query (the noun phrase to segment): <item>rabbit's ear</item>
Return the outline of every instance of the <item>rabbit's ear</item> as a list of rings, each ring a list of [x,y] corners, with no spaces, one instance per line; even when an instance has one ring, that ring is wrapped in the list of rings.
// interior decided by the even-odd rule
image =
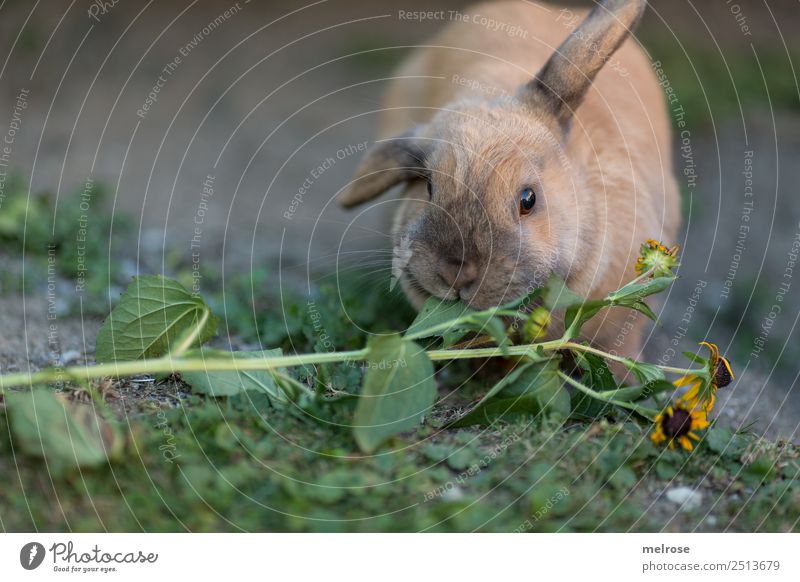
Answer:
[[[418,130],[414,130],[389,139],[379,141],[367,151],[352,180],[337,198],[338,203],[346,209],[373,199],[393,186],[412,179],[424,177],[429,173],[425,166],[430,140],[417,138]]]
[[[585,96],[597,74],[606,62],[627,38],[638,23],[646,7],[646,0],[600,0],[578,28],[574,30],[550,58],[534,79],[523,87],[520,94],[521,98],[537,107],[546,107],[562,125],[566,125]]]

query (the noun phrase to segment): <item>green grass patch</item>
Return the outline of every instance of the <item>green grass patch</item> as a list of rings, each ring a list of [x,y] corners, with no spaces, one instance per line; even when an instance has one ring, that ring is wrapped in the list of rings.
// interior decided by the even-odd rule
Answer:
[[[13,458],[6,420],[0,416],[0,468],[9,478],[0,492],[0,521],[6,531],[420,531],[685,531],[690,530],[797,531],[800,508],[800,467],[797,447],[771,445],[747,435],[738,435],[735,447],[722,435],[690,457],[652,447],[643,429],[630,423],[579,425],[564,428],[540,422],[502,423],[485,432],[475,429],[438,432],[426,425],[394,439],[389,448],[375,455],[360,455],[348,433],[332,423],[347,422],[346,416],[329,418],[322,422],[275,413],[265,397],[250,395],[221,400],[190,396],[179,408],[137,417],[126,429],[124,459],[89,470],[50,474],[40,461],[23,455]],[[664,492],[679,486],[696,487],[703,500],[697,508],[680,511],[677,504],[664,499]]]

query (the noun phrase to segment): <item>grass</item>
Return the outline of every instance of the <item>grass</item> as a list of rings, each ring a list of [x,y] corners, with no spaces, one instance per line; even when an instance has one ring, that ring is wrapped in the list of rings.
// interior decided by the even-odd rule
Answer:
[[[388,449],[368,458],[357,454],[348,432],[289,414],[277,414],[258,398],[217,400],[189,397],[180,408],[130,419],[125,458],[105,468],[50,476],[40,462],[28,457],[12,459],[7,427],[0,428],[0,468],[9,478],[0,493],[0,520],[5,531],[420,531],[685,531],[690,530],[797,531],[800,508],[800,468],[795,447],[770,445],[743,435],[721,455],[704,446],[693,456],[655,449],[637,425],[600,423],[563,428],[525,420],[488,429],[437,433],[429,425],[394,441]],[[678,512],[678,506],[661,498],[662,491],[678,485],[697,486],[704,500],[697,510]],[[345,417],[325,419],[329,422],[348,422]]]
[[[440,431],[435,427],[486,392],[498,370],[477,374],[470,363],[439,370],[440,402],[421,427],[395,438],[375,455],[361,455],[351,436],[352,408],[319,408],[312,416],[272,407],[264,397],[255,394],[217,399],[193,395],[172,378],[159,381],[176,407],[143,397],[136,409],[118,407],[123,443],[121,454],[108,464],[86,470],[58,468],[21,449],[4,413],[0,415],[0,472],[10,477],[0,492],[0,526],[7,531],[657,531],[797,531],[800,508],[800,449],[792,445],[771,443],[747,433],[733,434],[723,428],[711,431],[692,456],[651,445],[647,429],[629,421],[553,424],[540,418],[516,417],[488,428]],[[325,322],[324,332],[342,349],[360,345],[366,333],[352,324],[351,316],[366,330],[401,329],[413,319],[411,309],[363,294],[364,279],[356,273],[343,285],[324,284],[312,298],[318,318],[311,319],[306,298],[283,299],[290,316],[286,319],[267,294],[258,298],[258,334],[254,333],[252,309],[227,310],[229,330],[242,336],[269,337],[276,343],[299,350],[326,350],[315,320]],[[362,370],[339,363],[298,372],[308,382],[322,382],[341,391],[357,392]],[[680,486],[696,488],[703,498],[698,508],[681,511],[664,493]],[[251,283],[246,276],[232,282],[224,301],[216,295],[219,306],[247,306]],[[345,315],[339,300],[351,309]]]

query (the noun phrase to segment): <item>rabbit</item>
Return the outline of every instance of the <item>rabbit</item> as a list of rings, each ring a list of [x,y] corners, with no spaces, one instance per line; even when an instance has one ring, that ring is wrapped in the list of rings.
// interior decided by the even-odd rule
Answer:
[[[552,273],[559,275],[573,291],[589,299],[600,298],[634,278],[639,247],[647,238],[674,242],[680,226],[680,194],[672,169],[670,117],[660,83],[644,51],[629,37],[646,8],[646,0],[602,0],[587,13],[520,1],[477,4],[449,24],[425,46],[416,49],[389,84],[382,109],[378,140],[367,151],[351,182],[337,194],[338,203],[347,208],[370,201],[388,190],[399,190],[399,203],[392,222],[393,265],[405,295],[418,310],[428,297],[462,301],[477,310],[503,304],[542,285]],[[632,357],[640,351],[646,319],[635,311],[612,307],[590,321],[583,329],[584,339],[615,354]],[[491,21],[518,26],[514,36],[480,23]]]

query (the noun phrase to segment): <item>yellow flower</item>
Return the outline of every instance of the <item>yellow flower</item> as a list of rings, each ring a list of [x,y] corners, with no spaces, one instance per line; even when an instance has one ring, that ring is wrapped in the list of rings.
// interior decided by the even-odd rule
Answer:
[[[699,409],[707,413],[711,411],[715,403],[716,397],[716,391],[712,384],[709,388],[705,389],[705,382],[703,378],[694,374],[690,374],[680,378],[673,383],[678,388],[689,386],[688,390],[678,399],[691,409]]]
[[[674,382],[676,387],[690,386],[688,390],[679,399],[691,409],[698,408],[706,413],[710,412],[714,405],[716,398],[716,392],[718,388],[728,386],[735,377],[727,359],[719,354],[719,349],[715,344],[706,342],[699,343],[708,348],[710,352],[708,363],[709,375],[712,381],[707,385],[703,378],[695,374],[683,376]]]
[[[694,447],[692,440],[698,441],[700,437],[692,431],[706,429],[709,425],[705,411],[688,409],[679,401],[674,404],[657,416],[654,422],[654,430],[650,437],[654,444],[668,443],[669,449],[674,449],[676,441],[684,450],[692,451]]]
[[[678,265],[677,255],[679,250],[679,245],[668,248],[660,242],[650,239],[643,244],[640,249],[640,254],[635,267],[636,273],[640,275],[651,270],[654,277],[664,276],[672,274],[672,269]]]

